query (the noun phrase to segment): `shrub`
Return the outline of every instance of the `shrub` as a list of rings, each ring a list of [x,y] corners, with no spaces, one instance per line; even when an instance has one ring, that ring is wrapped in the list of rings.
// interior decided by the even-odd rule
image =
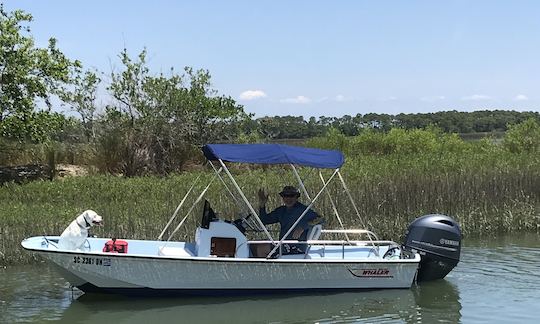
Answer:
[[[527,152],[531,153],[536,152],[540,152],[540,124],[534,118],[530,118],[520,124],[512,125],[508,125],[508,130],[503,140],[503,146],[509,151],[514,153]]]
[[[306,146],[318,148],[322,149],[326,149],[339,150],[346,153],[349,149],[350,140],[336,128],[331,127],[323,137],[318,137],[312,138],[306,141]]]

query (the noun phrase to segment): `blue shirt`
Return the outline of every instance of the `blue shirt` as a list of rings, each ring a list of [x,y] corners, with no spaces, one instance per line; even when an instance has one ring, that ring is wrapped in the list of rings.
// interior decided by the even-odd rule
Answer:
[[[279,239],[281,240],[287,232],[302,214],[307,207],[301,203],[297,202],[294,206],[289,209],[285,206],[278,207],[270,213],[268,215],[265,208],[260,208],[260,218],[264,224],[269,224],[280,223],[280,230]],[[303,217],[296,227],[304,229],[304,231],[298,240],[306,240],[308,232],[307,230],[310,226],[309,222],[317,219],[319,215],[310,209]],[[287,240],[295,240],[292,236],[294,232],[294,229],[287,238]]]

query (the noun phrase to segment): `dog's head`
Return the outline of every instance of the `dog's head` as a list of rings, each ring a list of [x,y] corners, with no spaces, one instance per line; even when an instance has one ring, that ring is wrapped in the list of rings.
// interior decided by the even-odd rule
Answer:
[[[95,212],[92,210],[86,210],[81,214],[88,225],[89,223],[90,225],[91,226],[99,226],[103,225],[103,218]]]

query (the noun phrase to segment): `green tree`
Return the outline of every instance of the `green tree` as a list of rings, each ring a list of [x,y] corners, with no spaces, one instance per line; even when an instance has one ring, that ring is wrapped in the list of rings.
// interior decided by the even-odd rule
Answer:
[[[273,117],[264,117],[256,119],[258,123],[260,132],[261,132],[264,139],[269,140],[283,138],[282,133],[283,131],[279,122],[279,120]]]
[[[85,136],[88,141],[92,141],[95,137],[95,130],[96,108],[97,110],[96,101],[97,90],[101,80],[98,76],[98,72],[89,70],[83,73],[77,73],[72,79],[73,87],[69,88],[65,88],[60,91],[60,98],[80,115],[84,131]]]
[[[32,16],[20,10],[9,12],[5,11],[2,4],[0,4],[0,126],[2,134],[18,138],[29,137],[34,140],[42,138],[42,135],[36,134],[47,130],[39,129],[43,124],[34,119],[35,115],[35,102],[38,98],[44,101],[50,112],[51,106],[50,97],[55,94],[62,84],[69,82],[70,69],[79,67],[80,63],[76,61],[70,61],[56,46],[56,39],[50,38],[47,48],[36,48],[33,38],[30,34],[30,28],[25,25],[33,20]],[[17,124],[17,128],[9,128]]]
[[[65,116],[61,113],[44,111],[39,111],[19,116],[16,115],[5,118],[2,122],[0,130],[0,135],[3,137],[13,139],[27,139],[33,142],[40,143],[45,143],[54,140],[64,140],[66,130],[76,125],[76,121]]]
[[[124,71],[111,73],[111,82],[108,89],[117,103],[109,107],[103,121],[108,131],[101,135],[100,143],[104,149],[124,153],[119,159],[122,172],[127,175],[136,175],[146,171],[165,173],[181,168],[182,164],[190,158],[193,147],[217,140],[231,140],[230,136],[239,136],[241,129],[241,121],[248,117],[243,111],[243,107],[227,96],[219,96],[215,90],[211,88],[211,78],[208,70],[194,70],[188,66],[184,70],[184,74],[179,75],[171,68],[170,75],[160,74],[152,77],[146,63],[146,50],[142,51],[135,60],[131,58],[125,48],[120,55]],[[109,139],[110,134],[121,139]]]
[[[515,153],[526,152],[532,153],[535,152],[540,152],[540,123],[532,117],[523,122],[522,123],[508,126],[508,130],[505,135],[503,142],[504,147],[511,152]]]
[[[341,133],[347,136],[354,136],[358,135],[359,131],[359,125],[356,121],[355,118],[349,115],[345,115],[337,120],[340,122],[338,127]]]

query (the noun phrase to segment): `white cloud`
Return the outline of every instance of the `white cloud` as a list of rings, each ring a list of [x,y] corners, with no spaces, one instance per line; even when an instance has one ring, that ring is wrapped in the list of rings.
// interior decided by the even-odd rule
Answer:
[[[315,102],[319,103],[328,101],[330,98],[325,96],[325,97],[320,98],[315,100]]]
[[[260,90],[248,90],[243,92],[242,92],[239,97],[242,100],[254,100],[267,97],[267,95],[264,91]]]
[[[444,97],[446,96],[428,96],[420,98],[421,101],[428,102],[434,102],[447,99]]]
[[[311,102],[312,100],[309,98],[301,95],[294,98],[290,98],[282,99],[279,101],[283,103],[300,104],[306,104]]]
[[[360,100],[354,97],[350,97],[342,95],[343,94],[338,94],[332,99],[337,102],[347,102],[356,101],[360,101]]]
[[[530,99],[526,96],[527,95],[522,94],[518,94],[515,98],[514,96],[514,101],[526,101]]]
[[[390,97],[384,97],[379,100],[381,101],[395,101],[399,98],[392,96],[388,96]]]
[[[490,96],[478,94],[473,94],[475,95],[466,96],[461,98],[461,100],[466,101],[480,101],[493,99]]]

